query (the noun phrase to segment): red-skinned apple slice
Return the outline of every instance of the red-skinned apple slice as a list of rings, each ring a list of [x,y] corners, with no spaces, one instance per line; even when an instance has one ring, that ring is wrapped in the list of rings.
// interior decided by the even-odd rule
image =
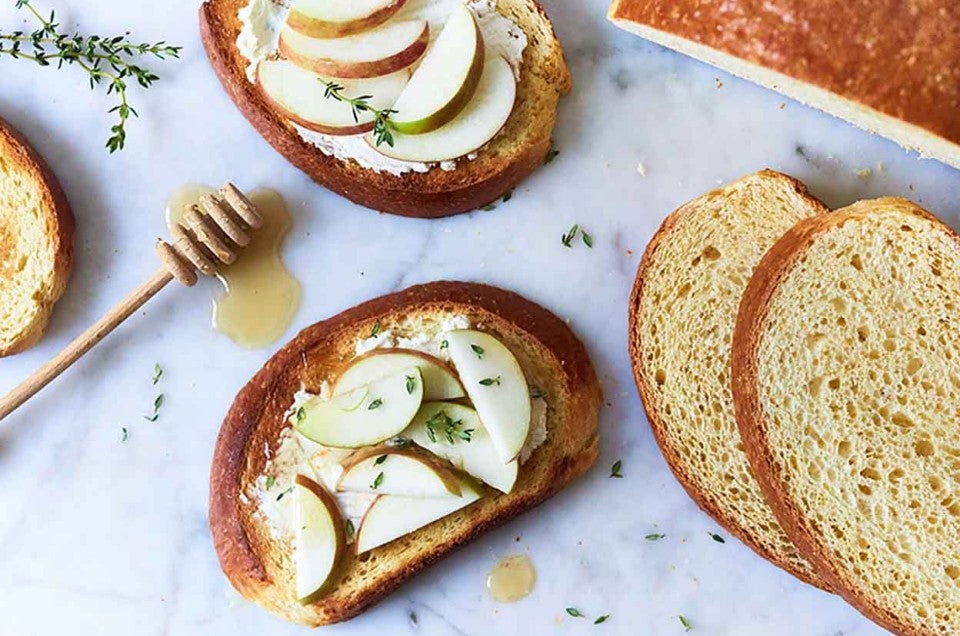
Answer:
[[[413,135],[393,133],[393,147],[385,143],[378,145],[369,134],[364,139],[381,154],[400,160],[420,162],[439,162],[459,158],[477,150],[494,138],[508,120],[513,109],[516,95],[516,84],[512,69],[504,58],[498,56],[486,59],[480,82],[473,97],[461,113],[446,125],[428,133]]]
[[[328,97],[326,81],[333,81],[342,87],[342,95],[347,98],[369,96],[368,103],[371,108],[379,110],[390,108],[408,81],[410,71],[404,70],[380,77],[354,80],[329,80],[298,66],[287,60],[265,60],[259,64],[257,72],[257,83],[266,100],[278,109],[285,117],[307,129],[328,135],[357,135],[374,129],[374,115],[369,111],[354,112],[350,104]]]
[[[294,522],[295,538],[296,587],[299,602],[306,605],[315,602],[329,590],[346,547],[346,540],[344,524],[335,501],[321,486],[303,475],[296,475],[295,482],[296,517]]]
[[[431,454],[413,445],[409,447],[397,447],[383,446],[359,451],[342,462],[343,472],[336,485],[337,491],[361,492],[418,497],[443,497],[461,494],[460,480],[454,472]]]
[[[287,19],[288,26],[307,36],[317,38],[340,38],[372,29],[386,22],[398,12],[406,4],[406,0],[295,0]]]
[[[413,20],[386,24],[368,32],[337,39],[319,39],[307,37],[289,28],[282,30],[279,41],[279,49],[281,54],[298,66],[322,75],[339,78],[368,78],[386,75],[408,67],[415,63],[425,53],[429,40],[429,23],[424,20]]]
[[[484,61],[484,43],[483,36],[471,11],[463,5],[459,5],[452,13],[440,34],[428,50],[426,55],[392,108],[396,112],[390,116],[391,127],[397,132],[410,135],[421,134],[436,130],[454,119],[470,101],[476,90],[483,71]]]

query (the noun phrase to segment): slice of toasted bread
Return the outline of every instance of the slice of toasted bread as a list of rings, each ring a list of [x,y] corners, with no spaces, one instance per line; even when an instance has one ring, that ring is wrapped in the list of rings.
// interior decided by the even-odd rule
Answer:
[[[235,43],[242,27],[236,13],[250,0],[207,0],[200,8],[201,34],[208,56],[226,91],[246,118],[274,148],[318,183],[357,203],[380,211],[407,216],[432,218],[470,211],[495,200],[510,190],[542,164],[550,148],[559,97],[569,91],[571,81],[562,48],[544,11],[534,0],[496,0],[497,11],[514,21],[528,36],[528,45],[524,52],[515,108],[501,132],[479,152],[476,159],[461,161],[455,170],[432,169],[425,173],[410,172],[399,176],[367,169],[352,161],[345,161],[326,155],[302,139],[290,123],[268,104],[246,75],[247,61],[240,53]]]
[[[307,328],[275,355],[238,395],[222,426],[216,446],[211,476],[210,526],[221,565],[229,580],[241,594],[288,620],[315,626],[349,619],[397,588],[401,583],[456,548],[551,497],[595,462],[598,454],[598,417],[602,393],[586,350],[565,323],[546,310],[514,293],[479,284],[438,281],[375,299]],[[520,468],[517,484],[509,495],[489,491],[475,504],[358,558],[351,553],[332,592],[311,605],[300,605],[295,598],[292,548],[287,541],[273,537],[253,499],[245,494],[265,469],[268,454],[275,452],[281,431],[289,426],[284,415],[301,386],[316,392],[355,354],[356,341],[368,337],[375,327],[402,336],[429,330],[450,315],[465,315],[476,327],[496,335],[515,354],[529,383],[544,390],[548,401],[547,439]]]
[[[734,334],[732,367],[736,415],[750,461],[766,496],[786,531],[828,584],[871,619],[897,634],[942,636],[960,634],[960,448],[960,324],[956,313],[960,290],[960,237],[926,211],[903,199],[887,198],[858,203],[833,213],[800,221],[764,256],[746,290]]]
[[[52,312],[54,303],[63,295],[72,267],[74,220],[69,204],[56,178],[40,156],[17,131],[0,118],[0,356],[15,354],[33,346],[41,337]]]
[[[686,204],[668,216],[646,249],[636,279],[630,305],[630,349],[636,382],[655,437],[669,466],[693,499],[710,515],[759,554],[803,580],[824,587],[822,582],[780,528],[750,471],[735,422],[729,375],[730,343],[742,293],[761,255],[795,222],[827,211],[797,180],[769,169],[740,179]]]

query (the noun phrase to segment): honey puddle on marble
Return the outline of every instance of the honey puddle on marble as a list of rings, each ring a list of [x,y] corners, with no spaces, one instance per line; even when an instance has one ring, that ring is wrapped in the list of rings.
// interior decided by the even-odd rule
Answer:
[[[487,589],[492,598],[498,602],[509,603],[516,602],[529,595],[533,589],[536,582],[536,571],[530,558],[524,555],[512,555],[501,559],[490,572],[487,579]]]
[[[260,187],[247,195],[263,216],[264,224],[260,230],[251,230],[251,243],[240,251],[235,263],[219,268],[217,277],[223,286],[223,291],[213,299],[212,321],[214,329],[230,338],[240,346],[251,349],[264,347],[280,338],[286,331],[300,304],[301,288],[299,283],[287,270],[281,258],[281,249],[284,239],[293,224],[280,193]],[[197,185],[188,185],[179,189],[168,201],[165,214],[168,227],[182,221],[185,209],[196,202],[201,196],[214,192],[213,188]]]

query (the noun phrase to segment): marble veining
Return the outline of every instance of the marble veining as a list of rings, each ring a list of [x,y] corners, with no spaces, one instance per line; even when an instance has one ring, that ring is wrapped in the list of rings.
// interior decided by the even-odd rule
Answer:
[[[666,214],[684,201],[739,175],[768,166],[796,175],[831,206],[886,194],[909,196],[957,226],[960,173],[772,93],[618,31],[604,19],[604,0],[544,1],[566,46],[576,89],[562,104],[555,143],[560,155],[493,210],[434,222],[389,217],[361,209],[315,186],[270,149],[235,110],[217,83],[198,42],[195,4],[57,0],[61,23],[99,32],[132,31],[136,39],[164,39],[186,46],[181,62],[157,65],[162,82],[132,96],[142,118],[131,123],[127,150],[110,157],[103,149],[111,102],[87,89],[85,76],[0,59],[0,115],[22,130],[51,161],[73,203],[78,221],[75,275],[41,346],[0,363],[0,391],[10,388],[151,273],[157,264],[150,255],[155,238],[165,233],[162,215],[165,199],[183,183],[233,180],[244,189],[270,185],[284,194],[295,220],[284,260],[304,285],[303,304],[288,334],[375,295],[434,279],[478,280],[513,288],[565,317],[586,342],[605,387],[601,457],[595,469],[553,500],[486,536],[416,578],[384,602],[349,624],[324,629],[330,635],[437,634],[684,634],[678,615],[689,619],[692,634],[742,636],[869,636],[883,633],[838,599],[791,579],[730,537],[721,545],[707,535],[721,530],[691,502],[673,478],[655,446],[634,388],[626,348],[626,302],[642,250]],[[206,526],[208,463],[219,425],[235,393],[263,363],[270,351],[245,351],[210,329],[208,303],[217,285],[209,280],[192,290],[170,287],[0,428],[0,635],[169,635],[306,634],[239,598],[221,575]],[[539,573],[534,593],[515,605],[496,605],[484,591],[485,576],[501,556],[529,554]],[[560,236],[576,222],[591,232],[596,246],[561,246]],[[26,27],[24,15],[7,2],[0,10],[3,29]],[[157,422],[144,421],[160,391],[166,397]],[[622,459],[623,480],[608,478],[611,464]],[[155,362],[166,370],[156,386],[150,384]],[[577,607],[588,619],[569,617],[565,607]],[[661,541],[644,541],[650,532],[666,534]],[[591,624],[602,613],[612,617],[601,626]]]

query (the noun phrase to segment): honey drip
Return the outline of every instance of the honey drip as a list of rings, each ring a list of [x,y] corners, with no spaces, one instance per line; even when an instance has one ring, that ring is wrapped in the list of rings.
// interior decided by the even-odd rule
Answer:
[[[487,579],[487,589],[493,599],[503,603],[510,603],[518,601],[529,595],[533,589],[536,582],[536,571],[530,558],[524,555],[512,555],[501,559],[490,572]]]
[[[229,337],[240,346],[252,349],[264,347],[279,339],[287,330],[300,304],[301,289],[299,283],[284,266],[281,256],[282,243],[293,222],[281,196],[276,191],[260,188],[248,195],[263,217],[264,223],[262,228],[253,233],[251,243],[241,250],[235,263],[218,268],[217,277],[223,286],[223,292],[213,299],[212,323],[215,330]],[[181,188],[169,199],[166,210],[166,223],[170,227],[183,221],[185,211],[203,195],[213,193],[214,189],[198,185],[188,185]]]

